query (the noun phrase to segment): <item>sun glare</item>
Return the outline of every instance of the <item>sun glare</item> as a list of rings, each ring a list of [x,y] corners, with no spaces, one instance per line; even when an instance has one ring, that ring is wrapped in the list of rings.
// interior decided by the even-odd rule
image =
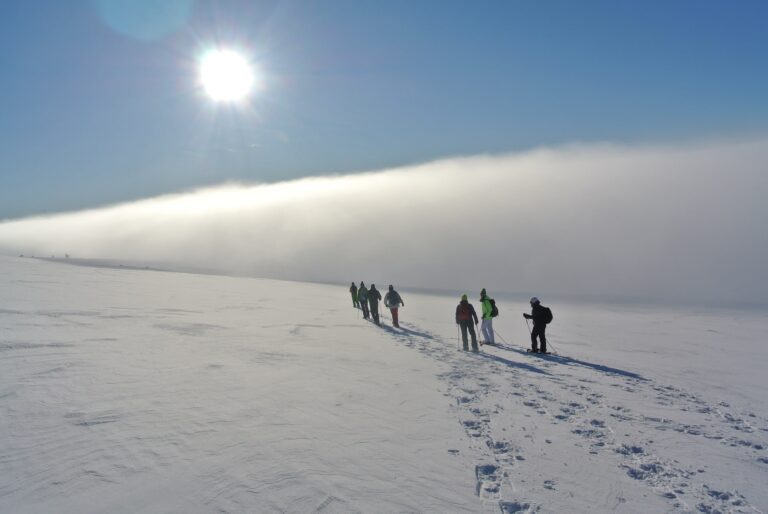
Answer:
[[[215,102],[235,102],[245,99],[252,90],[255,82],[255,75],[252,66],[244,56],[233,50],[210,50],[201,57],[199,70],[201,83],[206,93]]]

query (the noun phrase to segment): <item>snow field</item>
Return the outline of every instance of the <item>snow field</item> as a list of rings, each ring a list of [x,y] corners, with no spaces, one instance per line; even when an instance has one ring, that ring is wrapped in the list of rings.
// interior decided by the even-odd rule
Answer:
[[[764,388],[766,313],[549,304],[556,315],[548,333],[560,356],[527,355],[527,333],[521,314],[526,305],[497,298],[501,312],[494,325],[505,341],[476,355],[457,351],[453,298],[402,293],[407,306],[401,313],[401,330],[360,320],[344,287],[176,273],[71,266],[30,259],[0,258],[0,377],[0,512],[765,512],[768,508],[768,413]],[[737,339],[740,351],[728,351]]]

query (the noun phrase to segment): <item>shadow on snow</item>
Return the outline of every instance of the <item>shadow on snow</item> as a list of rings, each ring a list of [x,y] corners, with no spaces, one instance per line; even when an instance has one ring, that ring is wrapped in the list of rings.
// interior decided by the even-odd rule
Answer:
[[[550,375],[550,373],[535,366],[528,364],[514,361],[510,360],[504,358],[490,353],[480,352],[473,355],[483,358],[506,365],[506,366],[515,368],[522,369],[532,372],[546,375]]]
[[[530,354],[527,350],[499,343],[492,345],[505,351],[511,351],[529,356],[533,355],[535,357],[565,365],[577,365],[581,366],[605,373],[617,375],[643,381],[649,380],[636,373],[629,371],[604,365],[589,362],[569,357],[551,354]]]

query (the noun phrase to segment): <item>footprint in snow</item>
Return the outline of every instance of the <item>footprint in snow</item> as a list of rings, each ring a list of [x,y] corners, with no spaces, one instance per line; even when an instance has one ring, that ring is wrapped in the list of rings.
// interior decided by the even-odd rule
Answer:
[[[503,501],[498,504],[502,513],[503,514],[511,514],[530,513],[537,512],[539,509],[526,502],[508,501]]]
[[[488,499],[497,497],[500,487],[500,472],[499,467],[493,464],[485,464],[481,465],[477,465],[475,469],[476,479],[476,495],[480,497]]]

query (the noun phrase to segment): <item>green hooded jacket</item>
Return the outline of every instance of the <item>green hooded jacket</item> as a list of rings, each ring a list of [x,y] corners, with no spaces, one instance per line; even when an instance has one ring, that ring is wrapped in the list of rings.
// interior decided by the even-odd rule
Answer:
[[[482,306],[482,319],[492,319],[492,307],[490,298],[486,295],[481,298]]]

